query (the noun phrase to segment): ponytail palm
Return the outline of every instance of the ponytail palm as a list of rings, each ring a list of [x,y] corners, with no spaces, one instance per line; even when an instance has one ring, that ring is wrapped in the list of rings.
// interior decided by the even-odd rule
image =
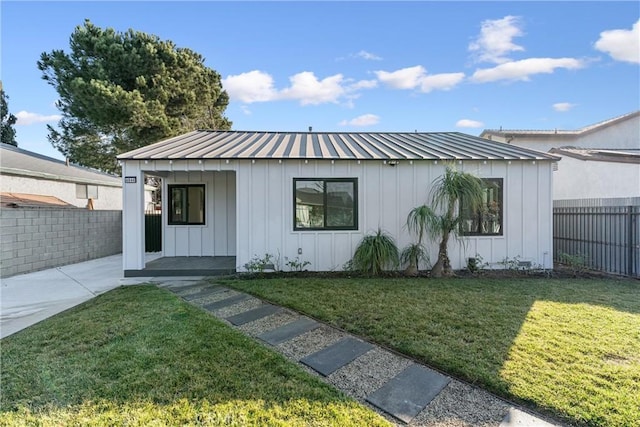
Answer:
[[[469,173],[458,171],[448,165],[442,176],[434,180],[431,192],[431,199],[433,210],[444,212],[440,215],[436,215],[428,221],[430,235],[440,237],[438,253],[438,258],[431,271],[431,277],[441,277],[452,273],[448,252],[448,242],[451,235],[458,236],[459,226],[461,219],[458,208],[461,201],[472,211],[478,211],[484,203],[484,184],[481,179]]]
[[[426,205],[422,205],[411,210],[408,215],[405,226],[409,231],[417,236],[417,242],[409,245],[404,249],[401,255],[401,261],[409,264],[404,273],[413,276],[417,275],[419,267],[418,264],[420,260],[424,260],[428,262],[428,255],[423,243],[423,239],[426,233],[434,227],[434,222],[437,221],[437,215],[432,211],[430,207]]]

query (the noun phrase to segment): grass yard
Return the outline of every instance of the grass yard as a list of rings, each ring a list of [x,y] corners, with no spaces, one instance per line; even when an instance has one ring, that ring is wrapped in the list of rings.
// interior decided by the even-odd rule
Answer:
[[[492,391],[573,423],[594,426],[640,426],[640,281],[588,280],[459,278],[455,279],[364,279],[276,278],[252,280],[228,280],[225,284],[297,310],[396,350],[470,382],[481,385]]]
[[[118,288],[82,305],[4,339],[0,343],[1,362],[0,425],[35,425],[48,426],[71,425],[159,425],[205,425],[336,426],[389,425],[387,421],[374,412],[341,394],[281,356],[228,327],[205,312],[154,286]]]

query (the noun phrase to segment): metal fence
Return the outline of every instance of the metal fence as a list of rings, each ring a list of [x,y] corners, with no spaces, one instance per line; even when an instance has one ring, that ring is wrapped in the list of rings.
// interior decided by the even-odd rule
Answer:
[[[592,199],[572,201],[554,201],[553,217],[554,257],[555,262],[583,262],[585,267],[605,272],[630,276],[640,277],[640,200],[632,199]],[[624,206],[624,202],[635,202]]]
[[[160,210],[156,210],[145,211],[145,252],[160,252],[162,249],[162,215]]]

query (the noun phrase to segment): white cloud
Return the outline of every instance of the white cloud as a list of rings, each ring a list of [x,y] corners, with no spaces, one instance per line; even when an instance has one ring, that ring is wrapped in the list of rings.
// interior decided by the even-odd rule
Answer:
[[[484,126],[483,122],[467,119],[462,119],[456,122],[456,127],[467,128],[480,128]]]
[[[428,75],[424,67],[419,65],[417,66],[405,68],[391,72],[383,71],[375,71],[376,75],[381,82],[395,89],[410,89],[419,88],[422,92],[427,93],[433,90],[450,90],[462,81],[465,77],[464,73],[447,73]]]
[[[316,105],[326,103],[337,103],[344,98],[350,100],[358,98],[357,91],[377,87],[377,80],[361,80],[354,83],[352,79],[346,79],[340,74],[327,77],[321,80],[317,78],[313,72],[305,71],[289,77],[290,83],[289,87],[279,90],[275,87],[273,77],[269,74],[258,70],[254,70],[237,75],[231,75],[222,80],[223,86],[228,93],[232,101],[240,101],[246,104],[257,102],[266,102],[286,99],[299,101],[301,105]],[[246,110],[242,109],[245,114],[251,114]]]
[[[382,71],[375,71],[377,78],[386,85],[396,89],[412,89],[418,86],[420,79],[426,75],[426,69],[419,65],[418,66],[410,67],[397,70],[392,72]]]
[[[615,60],[634,63],[640,63],[640,19],[633,25],[631,30],[619,29],[604,31],[600,33],[600,37],[594,46],[598,50],[609,54]]]
[[[522,60],[504,63],[493,68],[476,70],[470,79],[475,82],[483,83],[501,80],[524,81],[528,81],[531,75],[544,73],[548,74],[553,73],[557,68],[572,69],[577,69],[581,68],[585,65],[583,61],[572,58],[530,58]]]
[[[490,62],[498,64],[508,62],[509,58],[505,56],[510,52],[519,51],[524,51],[524,48],[512,42],[513,38],[523,35],[521,18],[514,16],[505,16],[504,18],[495,20],[486,20],[481,23],[481,31],[476,40],[469,44],[469,51],[474,52],[478,62]]]
[[[358,58],[361,58],[367,60],[381,60],[383,59],[379,56],[361,49],[358,53],[351,55]]]
[[[345,93],[345,89],[342,85],[343,79],[342,73],[320,80],[311,72],[306,71],[294,75],[289,78],[291,86],[280,91],[282,98],[299,100],[302,105],[315,105],[332,102],[337,103],[339,98]]]
[[[246,115],[251,115],[252,113],[250,109],[249,109],[247,105],[241,105],[240,108],[242,112]]]
[[[237,75],[231,75],[222,80],[223,87],[227,92],[231,100],[239,100],[246,103],[271,101],[277,99],[278,94],[274,87],[273,77],[267,73],[257,70],[248,72]]]
[[[14,115],[17,117],[16,125],[22,126],[26,126],[31,125],[37,123],[52,122],[60,120],[63,117],[60,115],[41,115],[41,114],[24,111],[20,111]]]
[[[574,104],[566,102],[562,102],[560,103],[556,103],[552,106],[555,111],[560,112],[565,112],[571,110],[574,106],[575,108],[576,104]]]
[[[374,125],[378,123],[380,119],[380,117],[376,115],[372,114],[366,114],[359,116],[350,120],[344,120],[339,123],[339,125],[344,126],[348,126],[348,125],[361,127]]]
[[[425,93],[431,92],[433,90],[449,90],[453,88],[461,82],[465,77],[465,73],[442,73],[444,74],[428,75],[423,77],[420,81],[420,90]]]
[[[348,90],[352,91],[354,90],[365,89],[369,89],[377,87],[378,83],[377,80],[360,80],[353,84],[349,85]]]

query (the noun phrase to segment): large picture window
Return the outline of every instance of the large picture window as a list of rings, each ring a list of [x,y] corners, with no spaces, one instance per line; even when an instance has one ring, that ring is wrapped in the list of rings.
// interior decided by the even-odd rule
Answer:
[[[294,230],[305,230],[309,229],[322,230],[357,230],[357,179],[351,178],[318,179],[296,178],[294,182]]]
[[[463,235],[503,235],[503,179],[499,178],[492,178],[490,179],[483,179],[485,186],[483,198],[483,203],[479,211],[474,212],[461,200],[460,206],[461,222],[461,230]]]
[[[169,197],[168,201],[169,209],[169,225],[201,225],[205,224],[205,185],[169,185],[168,188]]]

